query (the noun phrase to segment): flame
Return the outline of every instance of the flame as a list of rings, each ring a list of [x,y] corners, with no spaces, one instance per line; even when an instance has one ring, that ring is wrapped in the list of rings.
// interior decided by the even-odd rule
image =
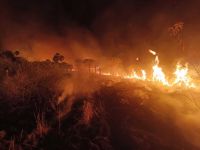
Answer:
[[[153,72],[152,81],[157,82],[159,82],[163,84],[164,85],[169,85],[168,81],[166,79],[164,72],[163,73],[162,68],[156,65],[154,65],[153,68]]]
[[[163,72],[161,67],[159,67],[159,60],[158,56],[155,51],[149,50],[150,53],[156,56],[155,59],[155,65],[153,65],[152,70],[153,68],[153,72],[152,81],[154,81],[162,83],[164,85],[169,85],[168,81],[166,80],[165,73]]]
[[[101,74],[105,76],[110,76],[113,75],[109,72],[102,72]]]
[[[156,52],[150,49],[149,48],[149,52],[154,55],[156,55]]]
[[[145,81],[147,79],[146,76],[146,71],[142,69],[141,71],[142,75],[143,76],[139,76],[134,70],[133,74],[133,78],[136,79]]]
[[[150,53],[155,56],[154,63],[152,67],[152,77],[147,77],[147,74],[145,70],[143,69],[140,70],[140,76],[134,69],[132,73],[127,75],[123,75],[118,73],[114,75],[113,75],[110,73],[102,73],[103,75],[110,76],[114,76],[119,77],[125,79],[132,79],[145,81],[149,81],[153,83],[158,83],[164,86],[169,87],[176,87],[193,88],[197,88],[197,87],[193,82],[192,78],[190,77],[189,72],[188,64],[182,65],[179,63],[177,63],[176,68],[176,69],[172,75],[174,75],[174,80],[171,81],[173,82],[169,82],[169,81],[165,74],[163,70],[159,65],[160,61],[159,60],[158,54],[154,51],[153,50],[149,50]],[[139,60],[139,58],[136,58],[136,60]]]
[[[176,78],[173,83],[173,85],[183,86],[190,87],[195,87],[194,83],[191,82],[191,79],[188,74],[188,64],[185,64],[185,66],[183,66],[178,63],[177,63],[176,67],[176,71],[174,73],[176,77]]]

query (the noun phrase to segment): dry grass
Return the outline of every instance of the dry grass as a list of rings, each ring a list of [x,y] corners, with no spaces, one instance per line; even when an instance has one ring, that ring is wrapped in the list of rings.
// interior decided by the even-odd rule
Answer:
[[[35,130],[36,134],[40,136],[41,137],[47,134],[50,128],[47,123],[44,117],[44,114],[42,113],[38,113],[38,115],[36,117],[36,129]]]
[[[90,124],[90,120],[91,121],[93,117],[95,112],[94,111],[92,102],[90,102],[86,100],[85,102],[84,100],[83,109],[83,118],[82,119],[83,123],[87,125]]]

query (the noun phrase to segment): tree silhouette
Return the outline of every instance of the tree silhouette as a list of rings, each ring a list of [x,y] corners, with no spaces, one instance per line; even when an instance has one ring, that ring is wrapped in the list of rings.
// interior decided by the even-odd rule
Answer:
[[[17,56],[21,53],[18,51],[16,51],[14,52],[15,56]]]
[[[174,37],[177,41],[179,45],[182,52],[184,52],[184,48],[183,35],[183,31],[184,23],[182,22],[178,22],[176,23],[172,26],[168,28],[168,29],[170,36]]]
[[[53,61],[56,63],[63,62],[64,60],[64,56],[58,53],[56,53],[53,57]]]
[[[0,54],[1,57],[4,58],[9,59],[13,61],[17,60],[16,59],[15,54],[13,52],[9,50],[4,50],[6,51],[2,51]]]

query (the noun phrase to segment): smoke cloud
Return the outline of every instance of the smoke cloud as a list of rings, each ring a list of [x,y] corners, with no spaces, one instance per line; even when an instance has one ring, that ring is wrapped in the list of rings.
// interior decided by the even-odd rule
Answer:
[[[0,37],[1,49],[21,50],[21,55],[32,60],[42,60],[51,58],[54,53],[59,52],[63,54],[69,62],[79,58],[90,58],[99,59],[101,63],[105,59],[111,58],[120,59],[122,67],[127,67],[133,64],[148,68],[152,59],[147,50],[152,49],[158,52],[160,59],[162,60],[161,65],[165,68],[171,67],[171,64],[175,64],[177,60],[184,59],[193,63],[197,64],[197,59],[199,56],[198,50],[199,44],[198,40],[200,39],[198,32],[199,26],[198,16],[199,12],[199,0],[187,1],[170,0],[162,1],[158,0],[142,1],[117,0],[105,1],[82,1],[78,0],[65,2],[61,0],[57,1],[53,0],[47,1],[28,1],[23,0],[17,1],[10,0],[8,1],[2,1],[0,19],[1,19],[0,28]],[[178,22],[183,22],[184,26],[181,32],[181,38],[184,44],[184,51],[181,50],[180,45],[175,37],[171,37],[167,28]],[[137,65],[135,60],[139,56],[140,61]]]

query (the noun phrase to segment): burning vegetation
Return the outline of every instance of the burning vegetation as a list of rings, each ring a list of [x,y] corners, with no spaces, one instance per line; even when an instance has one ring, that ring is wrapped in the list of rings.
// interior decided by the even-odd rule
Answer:
[[[196,0],[192,2],[173,0],[164,1],[156,0],[118,0],[114,1],[102,0],[88,0],[84,1],[78,0],[69,1],[57,0],[40,1],[36,0],[24,0],[18,1],[8,0],[2,2],[0,6],[0,129],[0,150],[98,150],[200,150],[200,89],[199,38],[199,10],[200,2]]]
[[[170,87],[190,88],[197,88],[193,82],[192,78],[191,78],[189,73],[188,64],[182,65],[179,63],[177,63],[176,68],[176,69],[173,74],[175,76],[173,81],[170,83],[163,70],[159,65],[159,58],[156,52],[151,50],[148,51],[155,56],[154,64],[152,67],[152,76],[151,78],[147,77],[147,74],[145,70],[143,69],[140,70],[141,72],[139,76],[137,73],[138,72],[133,69],[132,74],[128,75],[124,75],[119,73],[114,73],[113,76],[114,76],[126,79],[131,79],[147,81],[154,83],[162,84],[163,86]],[[106,72],[108,73],[101,73],[104,75],[108,76],[112,76],[112,73]]]
[[[182,66],[178,63],[174,74],[174,80],[170,81],[159,64],[159,57],[155,51],[148,50],[155,57],[152,68],[152,77],[149,77],[145,70],[141,70],[141,76],[135,70],[131,75],[104,73],[103,69],[100,64],[93,59],[80,59],[75,61],[74,65],[64,62],[64,56],[58,53],[53,56],[51,60],[30,62],[20,56],[20,52],[1,51],[0,56],[2,78],[0,84],[1,97],[0,98],[0,147],[2,150],[7,149],[19,150],[24,149],[39,149],[37,148],[57,150],[65,148],[70,149],[100,149],[104,150],[113,149],[172,149],[176,150],[181,149],[199,149],[200,145],[198,140],[200,136],[198,125],[199,123],[198,119],[200,112],[198,99],[200,95],[198,92],[198,83],[190,77],[188,65]]]

